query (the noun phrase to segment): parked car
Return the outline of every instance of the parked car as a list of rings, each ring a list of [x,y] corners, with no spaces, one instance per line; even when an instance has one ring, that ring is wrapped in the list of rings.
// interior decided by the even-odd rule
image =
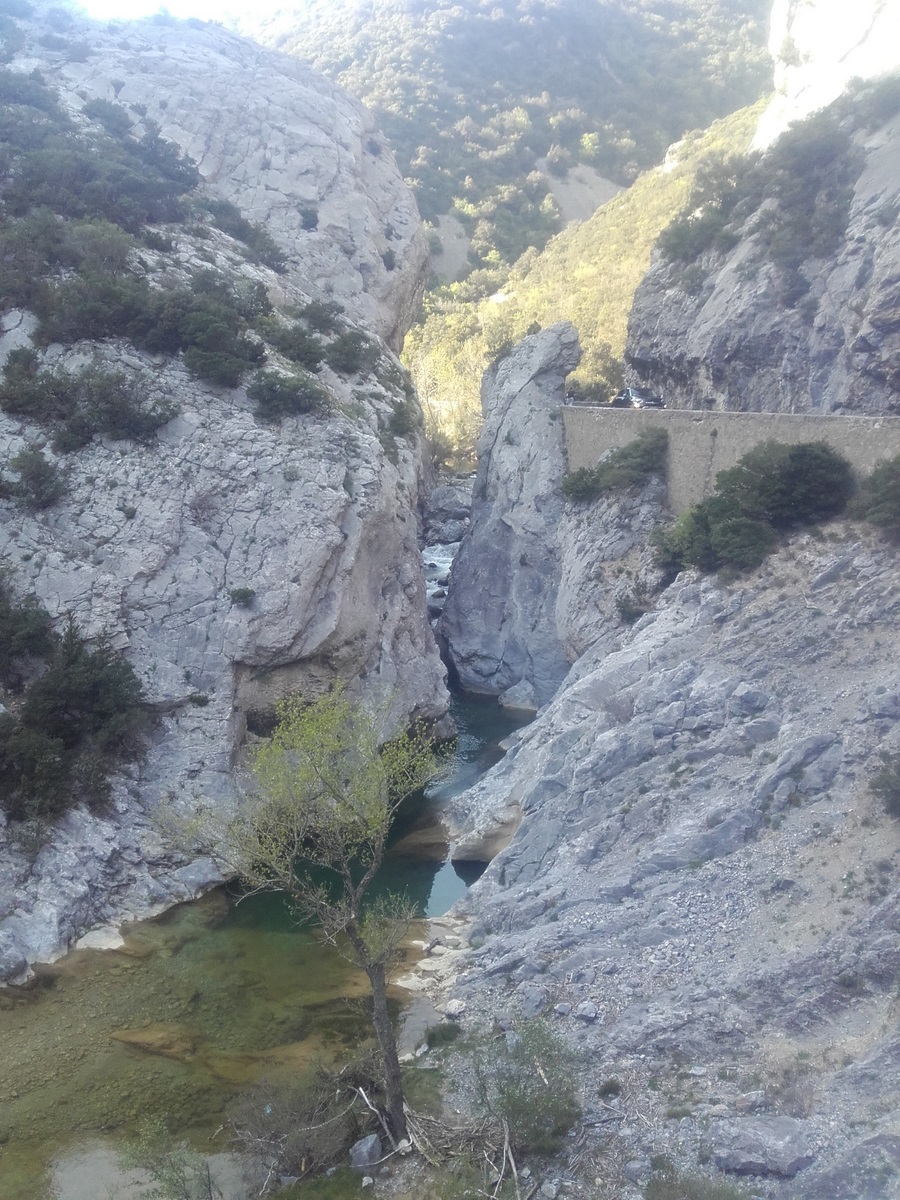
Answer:
[[[611,406],[616,408],[657,409],[665,408],[665,404],[661,397],[648,388],[640,387],[627,387],[618,393],[611,402]]]

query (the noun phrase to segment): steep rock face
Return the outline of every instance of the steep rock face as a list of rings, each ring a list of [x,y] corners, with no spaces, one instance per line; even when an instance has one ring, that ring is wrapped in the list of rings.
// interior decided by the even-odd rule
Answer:
[[[556,530],[564,504],[558,490],[564,456],[563,434],[559,414],[565,376],[577,365],[581,354],[573,326],[562,324],[527,338],[485,376],[482,395],[485,421],[478,447],[479,461],[471,523],[456,560],[439,630],[463,688],[496,694],[523,683],[531,687],[539,704],[548,700],[569,667],[554,618],[559,569]]]
[[[440,721],[447,709],[444,673],[427,620],[415,517],[424,461],[420,430],[394,435],[389,424],[406,397],[398,364],[386,348],[363,376],[322,369],[318,378],[330,398],[329,412],[260,423],[244,388],[221,389],[192,379],[178,360],[155,357],[112,340],[45,349],[42,365],[75,368],[91,361],[135,379],[146,397],[173,403],[179,413],[146,445],[98,438],[73,455],[53,456],[48,429],[0,414],[0,443],[5,463],[25,446],[39,446],[67,476],[64,500],[38,513],[24,513],[8,498],[0,499],[0,559],[10,566],[14,589],[34,593],[57,621],[71,613],[88,638],[106,631],[136,669],[158,718],[145,758],[113,779],[112,802],[106,814],[69,813],[37,854],[19,828],[0,826],[0,980],[22,977],[29,962],[55,957],[87,929],[186,899],[220,877],[214,862],[191,862],[165,842],[152,820],[157,802],[231,804],[245,731],[294,688],[314,695],[338,677],[384,712],[386,732],[414,717]],[[293,60],[281,60],[217,29],[154,22],[97,27],[74,21],[66,34],[90,33],[90,53],[83,63],[46,48],[38,19],[23,24],[27,37],[11,69],[43,69],[74,109],[92,94],[147,106],[170,136],[198,156],[216,194],[250,206],[252,170],[261,147],[291,144],[251,207],[290,254],[289,269],[282,275],[248,263],[240,245],[216,231],[201,238],[182,226],[172,228],[173,252],[132,251],[133,261],[155,286],[176,287],[209,265],[285,304],[334,297],[395,341],[406,327],[405,308],[415,302],[421,261],[414,205],[389,157],[366,149],[367,119],[355,104]],[[11,310],[1,318],[0,361],[15,347],[30,345],[36,322],[30,314]],[[381,259],[383,217],[395,217],[399,267],[387,273]],[[314,195],[319,198],[320,229],[302,235],[293,228],[298,211]],[[285,128],[265,128],[279,111]],[[291,369],[272,354],[268,365]]]
[[[800,536],[752,578],[727,587],[683,575],[615,646],[599,641],[581,656],[554,699],[488,777],[454,802],[452,812],[464,858],[472,842],[517,834],[465,900],[476,945],[456,992],[484,1012],[547,1013],[576,1044],[593,1081],[612,1076],[623,1082],[625,1111],[639,1107],[644,1118],[605,1129],[607,1161],[631,1161],[638,1178],[650,1155],[664,1153],[687,1165],[711,1157],[725,1169],[770,1176],[773,1197],[891,1196],[892,1173],[877,1173],[896,1128],[895,1039],[887,1013],[900,960],[897,910],[900,832],[866,789],[882,747],[900,747],[900,710],[895,677],[900,579],[893,550],[848,528],[829,545]],[[855,1163],[873,1190],[846,1191]],[[588,1119],[609,1120],[609,1111],[588,1098]],[[683,1118],[673,1123],[659,1095]],[[776,1180],[797,1175],[783,1190]]]
[[[626,357],[638,376],[661,392],[671,407],[743,411],[896,413],[900,386],[900,225],[895,218],[900,205],[900,118],[896,117],[879,129],[859,132],[854,139],[865,160],[855,183],[845,239],[833,257],[803,261],[798,272],[808,290],[792,302],[785,296],[785,274],[760,253],[750,220],[739,232],[736,246],[726,254],[708,250],[689,270],[696,276],[688,287],[683,264],[671,264],[657,257],[636,294],[630,321]]]
[[[802,119],[833,101],[852,80],[874,78],[897,68],[897,48],[900,43],[900,10],[892,0],[865,0],[849,5],[842,0],[775,0],[771,11],[769,47],[775,66],[775,95],[761,119],[755,143],[759,147],[767,146],[794,121]]]
[[[524,708],[547,704],[572,664],[590,644],[615,638],[620,622],[616,608],[635,599],[655,574],[645,547],[651,528],[660,521],[666,488],[658,480],[638,492],[590,506],[565,502],[558,487],[567,467],[559,411],[564,376],[577,364],[579,351],[573,328],[565,323],[527,338],[484,378],[485,427],[480,442],[471,524],[455,561],[439,631],[464,688],[498,694],[514,689],[503,701]],[[470,857],[479,858],[482,852],[474,845]]]
[[[70,492],[62,506],[25,516],[4,500],[0,536],[0,558],[15,565],[16,586],[34,592],[55,618],[70,612],[88,637],[107,630],[135,667],[160,718],[147,757],[115,785],[116,811],[107,821],[74,818],[61,833],[69,883],[61,894],[59,862],[48,849],[12,895],[0,901],[0,932],[15,907],[19,949],[30,959],[46,957],[115,908],[100,878],[115,879],[126,911],[171,897],[183,899],[175,860],[149,888],[144,867],[134,873],[143,837],[139,815],[162,799],[227,804],[234,796],[233,769],[248,717],[271,710],[277,698],[296,688],[315,695],[336,677],[352,680],[369,700],[388,705],[386,720],[394,727],[411,715],[437,719],[446,709],[442,669],[426,619],[413,509],[416,497],[416,462],[404,446],[394,467],[378,440],[377,407],[373,404],[365,420],[299,418],[274,427],[258,424],[243,393],[207,394],[180,369],[112,352],[114,365],[142,371],[156,393],[174,399],[182,410],[149,448],[119,443],[94,444],[68,462]],[[36,431],[0,416],[0,438],[14,454]],[[247,587],[254,593],[247,607],[235,602],[231,594]]]
[[[263,223],[288,256],[288,281],[313,296],[335,298],[348,313],[397,349],[416,311],[427,276],[428,249],[413,196],[401,179],[393,155],[365,109],[334,84],[297,59],[269,51],[214,24],[161,17],[140,21],[93,23],[49,6],[36,8],[31,19],[17,22],[29,39],[10,66],[17,71],[40,70],[49,84],[61,88],[75,113],[92,98],[112,101],[157,123],[162,136],[176,143],[197,162],[208,191],[237,205],[248,219]],[[48,23],[61,46],[48,49]]]

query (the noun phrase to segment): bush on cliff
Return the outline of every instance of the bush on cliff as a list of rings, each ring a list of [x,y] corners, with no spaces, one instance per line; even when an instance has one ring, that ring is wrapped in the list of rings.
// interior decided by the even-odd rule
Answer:
[[[726,251],[741,238],[752,235],[760,256],[782,270],[782,298],[790,307],[810,286],[798,268],[807,259],[833,255],[843,241],[849,220],[853,189],[864,165],[864,155],[853,140],[852,133],[883,121],[896,111],[900,89],[896,75],[873,89],[867,83],[858,95],[853,90],[808,119],[796,122],[764,153],[718,158],[699,174],[684,209],[661,234],[658,246],[670,262],[693,263],[707,251]]]
[[[865,520],[882,530],[894,540],[900,540],[900,455],[878,465],[861,483],[858,494],[854,498],[850,507],[851,515]]]
[[[287,375],[265,370],[259,372],[247,389],[247,395],[258,403],[254,414],[259,420],[275,422],[287,416],[324,412],[328,405],[328,392],[307,373]]]
[[[558,1153],[565,1137],[581,1113],[575,1090],[573,1054],[561,1037],[544,1019],[522,1020],[516,1027],[511,1045],[476,1045],[472,1052],[472,1065],[479,1106],[488,1114],[507,1123],[511,1145],[516,1151],[541,1155]]]
[[[581,468],[566,475],[561,484],[562,494],[571,500],[593,500],[605,492],[619,490],[646,482],[653,475],[665,476],[668,435],[664,430],[653,429],[642,432],[632,441],[614,450],[595,468]]]
[[[0,576],[0,684],[6,687],[18,688],[22,684],[23,674],[31,660],[43,658],[53,652],[54,640],[50,617],[32,596],[17,601],[2,574]]]
[[[380,352],[376,343],[361,331],[353,329],[340,334],[329,344],[325,353],[325,360],[332,369],[340,374],[349,375],[370,370],[377,362]]]
[[[691,565],[705,572],[723,569],[742,571],[757,567],[776,545],[779,533],[834,517],[845,509],[855,487],[850,463],[824,442],[789,445],[768,440],[749,451],[736,466],[717,474],[715,493],[691,508],[669,528],[656,535],[657,557],[661,565],[672,573]]]
[[[882,802],[887,813],[892,816],[900,819],[900,754],[892,754],[884,753],[881,755],[882,767],[870,781],[870,788],[874,795]]]
[[[65,453],[80,449],[97,433],[115,440],[148,441],[159,427],[175,416],[175,406],[168,402],[155,402],[147,400],[144,384],[140,377],[106,369],[96,361],[73,372],[59,366],[52,369],[38,369],[38,357],[33,351],[22,349],[12,352],[7,360],[0,385],[0,407],[3,411],[51,428],[55,431],[53,445],[57,452]]]
[[[134,758],[141,749],[141,732],[149,722],[142,687],[129,663],[116,653],[104,637],[90,650],[70,617],[61,638],[51,632],[48,616],[34,600],[16,602],[8,588],[0,584],[0,626],[15,636],[0,660],[3,682],[21,692],[0,719],[0,803],[11,819],[53,819],[81,801],[94,806],[109,797],[108,777],[120,762]],[[24,679],[42,666],[44,671],[21,690]]]
[[[15,476],[8,480],[0,479],[0,494],[8,495],[24,510],[34,513],[51,507],[60,500],[67,490],[66,476],[52,460],[48,459],[37,445],[29,445],[10,459],[9,464]]]

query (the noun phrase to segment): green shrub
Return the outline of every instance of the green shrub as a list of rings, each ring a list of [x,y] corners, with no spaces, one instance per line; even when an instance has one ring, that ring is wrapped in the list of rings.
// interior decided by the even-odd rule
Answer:
[[[239,607],[248,608],[251,606],[256,594],[255,589],[248,587],[238,587],[230,590],[229,595],[231,603]]]
[[[277,350],[292,361],[301,365],[310,371],[317,372],[325,356],[325,348],[319,338],[309,331],[301,324],[295,323],[288,326],[273,319],[262,322],[260,330]]]
[[[127,110],[122,105],[102,99],[96,98],[86,102],[82,111],[87,117],[101,124],[108,133],[117,138],[121,138],[131,132],[132,120]]]
[[[900,455],[880,464],[861,482],[858,494],[851,500],[850,511],[852,516],[866,520],[883,531],[894,540],[900,539]]]
[[[128,275],[102,271],[87,271],[82,275],[77,275],[54,284],[47,289],[45,302],[38,312],[41,319],[36,340],[45,345],[55,342],[70,344],[79,340],[100,340],[114,336],[129,337],[140,345],[140,339],[132,335],[146,320],[147,311],[152,302],[147,281]]]
[[[690,509],[669,528],[655,535],[658,562],[671,574],[688,565],[707,572],[724,568],[741,571],[757,567],[776,545],[778,533],[838,515],[845,508],[854,488],[853,472],[845,459],[824,442],[790,445],[769,441],[755,447],[734,467],[717,474],[715,493]]]
[[[134,243],[132,236],[111,222],[102,220],[63,221],[48,208],[39,208],[16,220],[0,221],[0,285],[8,303],[33,308],[39,315],[46,311],[49,293],[47,277],[62,269],[90,275],[124,271]]]
[[[205,206],[211,214],[214,223],[220,230],[244,243],[251,252],[252,261],[261,263],[280,273],[286,269],[286,259],[284,253],[264,227],[245,218],[236,206],[224,200],[206,201]]]
[[[683,210],[660,235],[658,246],[669,261],[693,262],[707,250],[725,251],[735,244],[743,228],[754,234],[764,257],[784,270],[794,302],[809,287],[797,270],[805,259],[833,254],[845,236],[855,181],[861,172],[864,158],[851,139],[841,101],[829,108],[791,126],[765,154],[711,159],[697,174],[695,186]],[[862,110],[854,114],[855,123],[865,120]]]
[[[164,1122],[159,1118],[143,1119],[137,1138],[126,1144],[122,1157],[122,1164],[126,1169],[140,1172],[153,1187],[140,1193],[144,1200],[220,1200],[223,1194],[211,1170],[207,1159],[183,1141],[177,1141],[170,1136]]]
[[[67,493],[67,483],[64,475],[55,463],[47,459],[37,446],[30,445],[11,458],[9,465],[17,477],[3,485],[5,489],[21,507],[30,512],[37,512],[53,506]]]
[[[432,1049],[451,1044],[457,1041],[461,1033],[461,1026],[455,1021],[445,1021],[438,1024],[430,1026],[425,1030],[423,1037],[424,1042]]]
[[[664,430],[652,429],[640,433],[635,439],[624,446],[613,450],[596,468],[582,468],[565,476],[561,485],[561,491],[568,499],[579,500],[593,499],[608,491],[617,490],[646,482],[653,474],[665,476],[668,436]]]
[[[744,516],[766,522],[777,529],[788,529],[835,517],[844,510],[856,487],[849,462],[823,441],[789,445],[767,440],[744,455],[737,466],[718,474],[715,488],[720,495],[734,500]]]
[[[380,356],[379,347],[361,330],[349,330],[337,336],[327,347],[325,357],[328,364],[336,372],[347,375],[358,373],[372,368]]]
[[[149,402],[142,381],[133,375],[105,369],[97,361],[72,373],[61,367],[45,370],[38,370],[36,356],[29,350],[18,350],[9,355],[0,386],[0,407],[4,411],[55,429],[53,445],[56,452],[65,453],[76,450],[87,444],[96,433],[116,440],[129,439],[147,442],[161,425],[172,419],[177,409],[170,402]]]
[[[652,598],[645,584],[637,584],[632,591],[618,593],[615,597],[615,606],[620,619],[625,624],[633,624],[644,615],[652,610],[653,604]]]
[[[54,639],[49,615],[32,596],[17,601],[6,582],[0,575],[0,682],[7,687],[18,687],[22,682],[24,665],[29,659],[46,657],[53,651]]]
[[[305,374],[284,375],[270,371],[259,371],[247,389],[248,396],[256,402],[255,416],[260,420],[273,422],[288,416],[322,412],[328,407],[328,392],[310,376]]]
[[[12,819],[54,818],[81,800],[89,804],[102,803],[108,796],[108,776],[118,763],[133,757],[140,751],[140,735],[148,723],[142,688],[130,665],[113,651],[108,641],[102,637],[91,652],[70,617],[61,640],[47,633],[46,625],[31,610],[28,620],[43,627],[25,643],[31,651],[38,651],[46,664],[45,672],[27,686],[16,712],[5,714],[0,721],[0,802]]]
[[[873,793],[884,805],[886,812],[891,816],[900,818],[900,754],[890,754],[881,754],[882,766],[870,782],[870,788]]]
[[[580,1111],[573,1084],[574,1057],[570,1049],[545,1021],[533,1018],[516,1026],[511,1044],[502,1049],[498,1046],[475,1048],[473,1066],[481,1106],[491,1114],[507,1122],[513,1146],[517,1151],[551,1155],[559,1150],[565,1135],[579,1117]]]
[[[407,397],[394,399],[391,415],[388,420],[387,431],[394,438],[400,437],[405,438],[415,433],[421,426],[421,418],[419,409],[414,400]]]
[[[329,334],[337,331],[340,326],[340,317],[344,311],[344,307],[336,301],[312,301],[299,310],[299,316],[303,318],[311,329],[318,333]]]
[[[307,206],[300,209],[301,224],[303,229],[307,231],[314,231],[318,226],[319,217],[317,208],[313,206]]]

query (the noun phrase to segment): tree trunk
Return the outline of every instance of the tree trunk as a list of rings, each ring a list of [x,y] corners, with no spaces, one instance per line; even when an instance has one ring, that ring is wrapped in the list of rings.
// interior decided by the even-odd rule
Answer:
[[[385,968],[383,964],[377,963],[365,967],[370,982],[373,998],[373,1024],[381,1052],[384,1066],[388,1116],[395,1137],[400,1141],[408,1137],[404,1111],[401,1070],[399,1062],[396,1040],[388,1008]]]

